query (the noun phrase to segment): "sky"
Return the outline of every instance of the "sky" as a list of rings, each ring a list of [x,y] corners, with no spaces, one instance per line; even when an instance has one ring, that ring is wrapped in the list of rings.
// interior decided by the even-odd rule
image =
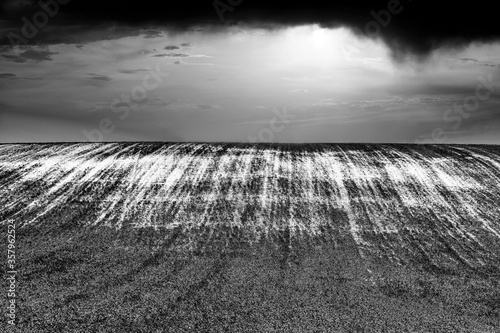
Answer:
[[[147,141],[189,142],[194,141],[271,142],[485,143],[498,144],[500,140],[500,30],[481,2],[462,7],[407,1],[338,2],[334,5],[316,1],[301,3],[223,0],[172,4],[156,1],[133,2],[60,0],[16,1],[2,1],[0,27],[0,142]]]

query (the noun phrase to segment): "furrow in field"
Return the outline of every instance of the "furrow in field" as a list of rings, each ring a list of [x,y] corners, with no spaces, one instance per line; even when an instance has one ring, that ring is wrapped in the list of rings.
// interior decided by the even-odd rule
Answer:
[[[242,237],[249,242],[265,237],[284,235],[284,244],[291,246],[291,239],[303,236],[320,237],[328,230],[329,237],[351,236],[361,254],[388,258],[399,263],[417,259],[438,265],[440,261],[478,267],[498,257],[496,240],[500,237],[500,158],[497,150],[490,147],[383,145],[319,145],[311,146],[187,143],[174,144],[142,143],[109,143],[105,144],[88,144],[0,145],[0,202],[3,208],[0,219],[15,218],[21,225],[78,221],[97,226],[179,229],[190,238],[186,248],[196,248],[199,241],[228,241],[233,237]]]
[[[319,163],[325,171],[328,181],[333,184],[337,190],[337,197],[331,198],[337,202],[337,207],[341,208],[343,212],[345,212],[347,216],[347,222],[349,226],[349,231],[357,245],[360,246],[366,244],[360,234],[360,228],[357,222],[358,220],[352,207],[348,192],[344,184],[344,179],[346,171],[344,171],[345,165],[335,153],[331,152],[328,152],[323,154],[318,160]],[[345,156],[343,150],[341,154]]]

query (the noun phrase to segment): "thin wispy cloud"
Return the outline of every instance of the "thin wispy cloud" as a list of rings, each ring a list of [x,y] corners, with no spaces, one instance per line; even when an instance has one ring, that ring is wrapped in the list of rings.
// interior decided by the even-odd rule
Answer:
[[[1,56],[9,61],[20,63],[23,63],[27,61],[27,59],[21,56],[17,55],[11,55],[9,54],[5,55],[5,54]]]
[[[28,61],[32,61],[36,63],[46,61],[51,61],[53,60],[52,56],[58,54],[58,52],[53,52],[47,49],[29,49],[18,54],[4,54],[1,56],[9,61],[20,63],[23,63]]]
[[[162,53],[164,54],[159,54],[152,56],[155,57],[169,57],[174,58],[189,57],[189,55],[188,54],[176,53]]]
[[[204,63],[188,62],[180,60],[174,62],[175,65],[179,65],[194,66],[212,66],[215,64],[211,63]]]
[[[138,69],[124,69],[118,70],[119,73],[126,74],[133,74],[145,72],[149,71],[146,69],[140,69],[140,68]]]
[[[91,73],[87,73],[89,81],[90,80],[103,81],[108,82],[113,80],[108,76],[99,74]]]
[[[15,74],[11,73],[0,73],[0,79],[13,79],[17,78]]]

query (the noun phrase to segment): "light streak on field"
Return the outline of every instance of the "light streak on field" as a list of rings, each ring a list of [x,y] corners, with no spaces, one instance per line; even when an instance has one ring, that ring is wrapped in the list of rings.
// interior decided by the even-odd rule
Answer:
[[[185,143],[109,143],[105,144],[0,144],[0,220],[14,219],[20,228],[53,223],[74,223],[91,226],[106,226],[119,229],[130,227],[164,229],[180,229],[196,242],[198,236],[210,240],[223,230],[236,232],[250,242],[284,233],[297,238],[324,238],[327,230],[332,238],[351,237],[361,253],[401,262],[416,260],[438,265],[443,260],[476,268],[483,266],[498,267],[500,251],[500,149],[492,146],[370,145],[276,145]],[[447,254],[445,259],[434,254],[444,249]]]

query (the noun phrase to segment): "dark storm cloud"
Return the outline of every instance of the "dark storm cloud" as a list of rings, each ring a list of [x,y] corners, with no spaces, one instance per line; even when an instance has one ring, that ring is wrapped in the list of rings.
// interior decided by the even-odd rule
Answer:
[[[68,3],[60,6],[60,14],[52,19],[49,24],[59,25],[83,23],[87,25],[106,22],[113,22],[125,26],[167,26],[174,30],[184,30],[195,25],[212,24],[224,25],[220,20],[249,23],[257,23],[270,28],[282,26],[316,23],[326,27],[347,26],[358,29],[360,33],[375,32],[391,47],[394,57],[401,57],[409,53],[421,58],[440,45],[459,47],[471,41],[488,41],[496,39],[500,36],[500,28],[497,22],[498,12],[490,8],[492,3],[484,1],[466,2],[393,0],[375,1],[354,1],[350,0],[328,1],[313,0],[292,2],[283,0],[268,1],[256,0],[229,3],[223,0],[207,0],[183,2],[171,2],[155,0],[138,2],[125,0],[120,2],[95,0],[73,0]],[[22,16],[30,17],[38,8],[28,5],[6,15],[9,20],[20,25]],[[161,36],[161,32],[151,28],[144,36],[149,38]]]
[[[129,26],[119,22],[103,22],[89,23],[81,21],[70,21],[66,20],[62,22],[58,20],[58,15],[43,28],[39,30],[32,38],[26,38],[26,42],[18,42],[25,37],[22,32],[24,27],[23,21],[19,20],[0,20],[0,52],[6,52],[12,50],[13,46],[19,45],[20,49],[29,46],[47,47],[51,45],[60,44],[74,44],[76,48],[83,49],[86,44],[91,42],[112,40],[127,37],[137,37],[141,36],[150,39],[164,36],[162,32],[150,30],[145,26]]]
[[[28,8],[32,8],[34,5],[35,0],[5,0],[4,2],[3,0],[2,8],[7,12],[14,12],[24,10]]]
[[[73,0],[65,4],[59,6],[59,14],[49,20],[47,27],[79,26],[90,30],[92,26],[116,24],[121,27],[147,28],[143,33],[145,38],[161,37],[162,33],[158,27],[167,28],[172,32],[190,30],[194,27],[221,26],[228,22],[232,22],[256,24],[269,29],[296,25],[317,23],[325,27],[349,26],[360,34],[379,37],[391,48],[393,57],[399,60],[411,54],[418,59],[424,58],[430,52],[440,46],[459,48],[473,41],[487,41],[497,40],[500,36],[500,27],[497,22],[498,12],[491,7],[491,3],[484,1],[466,2],[394,0],[358,1],[347,0],[331,1],[310,0],[293,2],[282,0],[269,1],[259,0],[228,2],[224,0],[207,0],[183,2],[171,2],[154,0],[138,2],[125,0],[120,2],[95,0]],[[5,15],[7,26],[21,28],[23,15],[29,19],[42,8],[30,1],[8,1],[6,6],[12,9]],[[52,39],[56,41],[58,37],[42,32],[32,40]],[[3,45],[9,44],[4,37]]]

